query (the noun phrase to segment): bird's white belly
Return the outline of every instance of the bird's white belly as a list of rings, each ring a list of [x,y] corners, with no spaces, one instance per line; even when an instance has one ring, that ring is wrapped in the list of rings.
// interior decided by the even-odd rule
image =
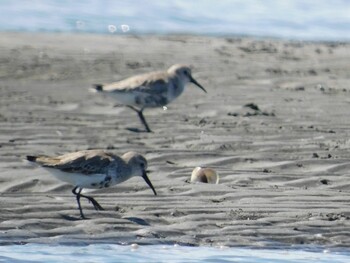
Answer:
[[[74,186],[78,186],[82,188],[93,188],[91,189],[101,188],[105,187],[104,183],[106,176],[105,174],[94,174],[86,175],[78,173],[71,173],[63,172],[59,170],[51,168],[45,168],[48,172],[58,179]]]
[[[137,91],[133,92],[129,91],[131,92],[114,92],[108,93],[108,95],[123,104],[126,105],[134,106],[140,108],[146,108],[161,107],[166,105],[176,97],[171,94],[150,94],[145,92],[141,92]]]
[[[136,102],[136,98],[137,94],[129,92],[109,92],[108,95],[119,102],[125,105],[137,106]]]

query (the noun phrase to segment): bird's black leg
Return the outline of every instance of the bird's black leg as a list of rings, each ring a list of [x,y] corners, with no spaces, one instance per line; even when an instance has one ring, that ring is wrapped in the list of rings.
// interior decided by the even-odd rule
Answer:
[[[151,132],[151,131],[143,115],[143,110],[137,112],[140,119],[143,125],[144,125],[147,132]]]
[[[82,189],[76,186],[72,191],[73,194],[76,195],[76,199],[78,204],[79,212],[80,210],[80,215],[82,219],[86,219],[84,215],[82,210],[80,201],[81,193]]]
[[[93,205],[95,209],[95,210],[99,211],[97,210],[101,210],[101,211],[105,209],[92,197],[81,194],[80,195],[80,196],[85,198],[89,200]]]
[[[83,213],[80,201],[81,196],[82,197],[88,199],[93,205],[96,210],[104,210],[104,208],[93,198],[92,197],[81,194],[82,188],[76,187],[72,190],[72,192],[75,196],[76,194],[76,197],[78,205],[79,211],[80,211],[80,215],[82,219],[86,219],[86,218]]]
[[[137,112],[138,115],[140,119],[146,130],[146,132],[152,132],[147,123],[143,114],[143,111],[144,109],[139,110],[135,108],[132,106],[128,105],[128,107]]]

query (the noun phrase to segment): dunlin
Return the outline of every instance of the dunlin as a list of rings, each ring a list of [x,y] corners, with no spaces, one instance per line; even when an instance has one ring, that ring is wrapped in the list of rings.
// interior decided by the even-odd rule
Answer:
[[[49,171],[57,178],[74,186],[72,192],[76,197],[81,218],[85,219],[80,202],[81,197],[88,199],[93,205],[96,210],[104,210],[98,202],[92,197],[81,194],[83,188],[97,189],[102,188],[107,188],[113,185],[121,183],[129,179],[134,176],[141,176],[153,191],[156,196],[157,194],[152,184],[147,175],[147,160],[141,155],[134,152],[129,152],[120,157],[108,152],[100,150],[85,150],[52,157],[46,156],[27,156],[27,160],[38,164]]]
[[[190,67],[185,65],[177,64],[170,67],[167,71],[161,72],[153,72],[135,76],[116,82],[109,84],[98,84],[94,85],[95,91],[104,93],[113,97],[121,103],[136,111],[147,132],[152,132],[148,125],[143,114],[143,110],[146,108],[162,107],[168,104],[178,97],[183,91],[187,83],[192,82],[205,92],[207,91],[192,77]]]

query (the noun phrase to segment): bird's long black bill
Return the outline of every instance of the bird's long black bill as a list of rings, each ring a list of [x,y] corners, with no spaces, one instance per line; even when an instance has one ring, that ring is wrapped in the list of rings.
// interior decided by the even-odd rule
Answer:
[[[206,93],[208,92],[204,89],[204,87],[199,84],[193,77],[190,77],[190,81],[196,85]]]
[[[158,195],[157,194],[152,184],[147,175],[146,171],[144,171],[142,176],[143,178],[152,190],[154,193],[154,195]]]

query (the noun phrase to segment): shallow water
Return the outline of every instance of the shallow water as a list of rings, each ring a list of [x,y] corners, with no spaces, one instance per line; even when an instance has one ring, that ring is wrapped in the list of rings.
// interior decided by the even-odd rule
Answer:
[[[32,1],[14,0],[1,0],[0,5],[0,31],[18,31],[79,32],[106,33],[122,34],[129,33],[194,33],[208,35],[240,35],[269,36],[296,39],[317,40],[350,40],[350,0],[336,0],[332,1],[324,0],[286,0],[282,1],[272,0],[206,0],[198,1],[176,0],[168,1],[156,0],[152,1],[138,0],[113,1],[109,0],[86,0],[82,1],[56,0],[36,0]]]
[[[82,246],[66,246],[33,244],[25,245],[0,246],[0,262],[30,262],[34,263],[75,262],[168,262],[214,262],[218,263],[223,262],[250,262],[254,263],[277,262],[293,263],[300,262],[331,262],[335,263],[346,262],[350,262],[350,250],[338,251],[321,250],[307,251],[304,250],[264,249],[231,248],[221,247],[222,248],[206,247],[164,246],[160,245],[144,246],[133,245],[127,246],[109,244],[105,244]]]

